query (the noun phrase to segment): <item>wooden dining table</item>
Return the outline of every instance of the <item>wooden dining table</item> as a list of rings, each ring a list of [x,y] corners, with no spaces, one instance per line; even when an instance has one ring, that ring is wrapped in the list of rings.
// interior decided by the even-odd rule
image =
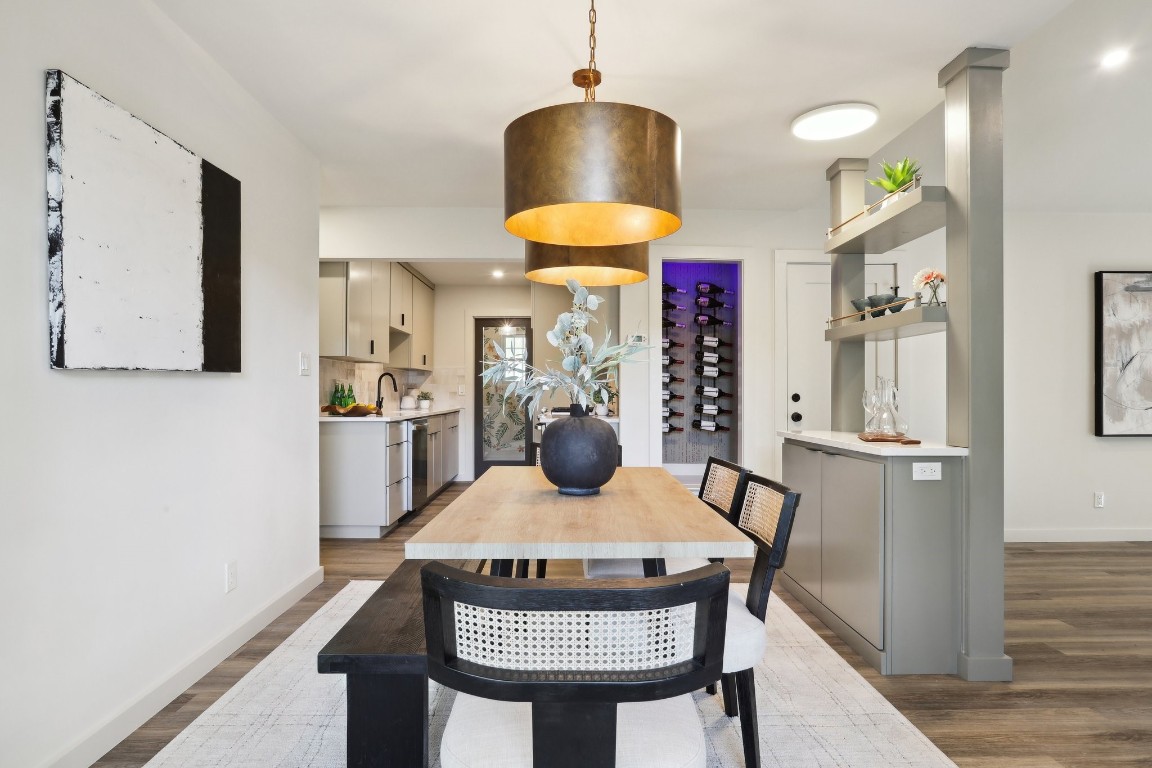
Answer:
[[[569,496],[559,494],[537,466],[500,466],[491,468],[405,544],[405,557],[420,559],[487,559],[508,564],[515,559],[639,558],[651,562],[673,557],[752,557],[756,554],[752,541],[661,467],[621,467],[597,495]]]
[[[465,561],[490,560],[507,565],[499,574],[509,575],[513,559],[642,558],[651,576],[665,557],[752,557],[756,550],[750,540],[661,467],[619,467],[610,481],[594,496],[561,496],[536,465],[492,467],[405,544],[406,560],[318,654],[318,672],[347,675],[347,765],[351,768],[425,767],[429,763],[428,692],[419,565],[428,560]]]

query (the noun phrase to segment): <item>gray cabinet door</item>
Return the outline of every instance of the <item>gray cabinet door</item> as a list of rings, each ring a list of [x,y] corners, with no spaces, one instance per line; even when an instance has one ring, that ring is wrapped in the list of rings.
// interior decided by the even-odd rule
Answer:
[[[821,453],[821,532],[822,538],[821,569],[822,603],[879,650],[884,650],[883,557],[884,511],[884,464],[845,456]],[[802,497],[801,506],[807,501]]]
[[[821,585],[821,452],[789,444],[784,444],[783,449],[783,481],[791,489],[800,492],[801,496],[789,542],[787,554],[783,570],[793,580],[819,600],[822,594]]]

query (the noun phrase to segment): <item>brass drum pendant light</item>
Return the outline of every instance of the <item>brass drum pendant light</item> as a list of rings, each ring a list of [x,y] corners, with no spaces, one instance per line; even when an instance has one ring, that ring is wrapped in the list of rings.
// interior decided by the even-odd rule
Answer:
[[[589,66],[573,73],[573,83],[585,90],[585,101],[548,107],[521,116],[508,126],[504,134],[506,230],[520,238],[545,244],[575,246],[609,246],[640,243],[670,235],[681,227],[680,170],[680,131],[673,119],[652,110],[627,104],[595,102],[595,88],[602,78],[595,66],[595,0],[588,15],[591,24]]]
[[[578,246],[556,245],[525,241],[525,278],[534,282],[556,285],[563,285],[568,278],[574,279],[586,286],[605,286],[630,284],[645,281],[648,276],[649,246],[648,242],[614,246]]]

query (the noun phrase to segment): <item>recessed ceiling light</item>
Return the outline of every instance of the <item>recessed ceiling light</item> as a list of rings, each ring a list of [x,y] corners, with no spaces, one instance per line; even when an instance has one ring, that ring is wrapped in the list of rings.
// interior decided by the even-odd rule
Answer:
[[[494,270],[491,272],[491,276],[498,279],[504,277],[504,272],[501,270]]]
[[[791,125],[791,132],[798,138],[809,140],[829,140],[854,135],[871,127],[878,120],[878,111],[874,106],[864,103],[842,103],[827,106],[812,110],[796,118]]]
[[[1129,49],[1114,49],[1105,54],[1100,61],[1100,66],[1105,69],[1115,69],[1127,62],[1129,55]]]

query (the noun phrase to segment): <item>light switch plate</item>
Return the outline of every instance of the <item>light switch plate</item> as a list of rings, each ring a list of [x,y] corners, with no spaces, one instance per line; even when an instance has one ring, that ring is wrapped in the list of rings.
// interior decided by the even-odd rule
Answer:
[[[310,376],[311,372],[311,366],[310,355],[302,351],[299,355],[299,376]]]

